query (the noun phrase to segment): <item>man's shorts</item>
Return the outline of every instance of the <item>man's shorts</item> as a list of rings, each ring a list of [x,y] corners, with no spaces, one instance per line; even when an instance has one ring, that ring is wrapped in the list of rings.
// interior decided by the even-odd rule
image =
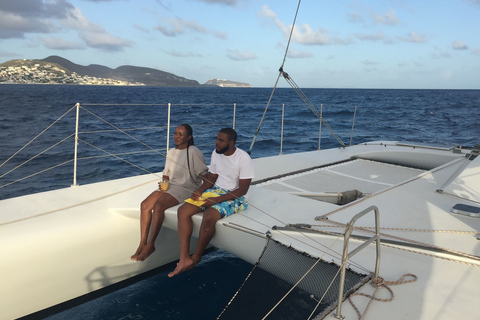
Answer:
[[[229,216],[237,212],[247,209],[248,205],[246,201],[244,196],[231,200],[226,201],[210,206],[217,210],[221,214],[222,218]],[[215,186],[205,191],[206,192],[210,192],[222,195],[230,192]],[[202,207],[202,211],[205,211],[207,208]]]

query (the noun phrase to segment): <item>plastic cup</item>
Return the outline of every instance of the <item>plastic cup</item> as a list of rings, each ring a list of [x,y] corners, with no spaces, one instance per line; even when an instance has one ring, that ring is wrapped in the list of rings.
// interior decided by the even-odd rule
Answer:
[[[160,184],[160,187],[162,191],[164,191],[168,190],[169,185],[169,181],[167,180],[162,180]]]

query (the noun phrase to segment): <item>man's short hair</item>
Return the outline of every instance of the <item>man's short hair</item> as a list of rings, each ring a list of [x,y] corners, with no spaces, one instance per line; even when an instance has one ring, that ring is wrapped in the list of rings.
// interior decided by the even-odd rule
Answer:
[[[219,132],[223,133],[227,135],[229,141],[234,141],[235,144],[237,139],[237,134],[235,130],[232,128],[228,128],[228,127],[226,128],[222,128]]]

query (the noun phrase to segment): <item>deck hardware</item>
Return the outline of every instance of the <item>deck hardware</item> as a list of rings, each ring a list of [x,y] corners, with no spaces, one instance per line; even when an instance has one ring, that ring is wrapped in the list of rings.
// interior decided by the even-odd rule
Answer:
[[[77,165],[78,145],[78,138],[79,118],[79,114],[80,104],[78,103],[77,102],[75,106],[76,108],[76,123],[75,132],[74,159],[74,165],[73,182],[72,186],[78,186],[77,181]]]
[[[341,315],[341,309],[343,300],[343,296],[345,277],[347,260],[349,259],[375,241],[376,243],[376,259],[374,276],[373,278],[374,280],[378,278],[379,271],[380,257],[380,239],[379,216],[379,209],[375,206],[370,206],[353,217],[347,225],[345,232],[344,239],[344,243],[342,259],[341,274],[338,293],[338,301],[337,310],[336,314],[331,315],[338,319],[344,319],[345,317]],[[349,253],[348,252],[348,245],[351,234],[352,234],[355,222],[361,217],[370,212],[370,211],[374,211],[375,217],[375,235],[370,238]]]

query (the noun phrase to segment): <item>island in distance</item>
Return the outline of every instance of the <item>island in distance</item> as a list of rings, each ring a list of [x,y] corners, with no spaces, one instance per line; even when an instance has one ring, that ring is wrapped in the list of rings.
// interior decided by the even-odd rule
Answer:
[[[248,84],[226,80],[213,79],[208,81],[202,85],[197,81],[178,76],[174,74],[151,68],[131,66],[121,66],[115,69],[100,65],[93,64],[86,66],[79,65],[59,56],[51,56],[44,59],[17,59],[8,61],[0,64],[0,84],[4,83],[37,84],[68,84],[91,85],[126,85],[149,86],[208,86],[231,87],[252,87]]]

